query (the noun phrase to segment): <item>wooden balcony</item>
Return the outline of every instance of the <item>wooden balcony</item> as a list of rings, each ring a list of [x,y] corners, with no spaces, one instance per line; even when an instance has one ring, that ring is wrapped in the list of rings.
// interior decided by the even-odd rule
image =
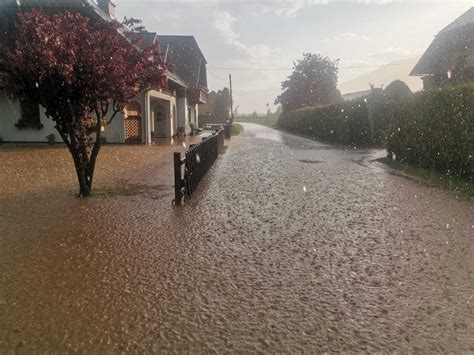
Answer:
[[[207,101],[208,89],[203,87],[194,87],[196,88],[191,88],[187,89],[187,98],[190,104],[205,104]]]

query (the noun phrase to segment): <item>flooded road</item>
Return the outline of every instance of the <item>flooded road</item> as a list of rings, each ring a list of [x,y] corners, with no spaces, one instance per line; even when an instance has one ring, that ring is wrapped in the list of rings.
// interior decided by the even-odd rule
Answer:
[[[70,351],[104,352],[123,351],[191,353],[253,352],[276,353],[358,351],[407,352],[474,352],[474,246],[474,204],[455,195],[393,175],[374,159],[384,155],[383,151],[341,149],[252,124],[243,124],[245,131],[240,137],[233,137],[226,154],[221,156],[193,199],[180,209],[171,208],[172,193],[171,148],[155,146],[108,146],[100,153],[96,188],[133,186],[139,192],[131,196],[97,197],[81,201],[73,196],[76,186],[71,160],[64,149],[0,149],[0,351]]]

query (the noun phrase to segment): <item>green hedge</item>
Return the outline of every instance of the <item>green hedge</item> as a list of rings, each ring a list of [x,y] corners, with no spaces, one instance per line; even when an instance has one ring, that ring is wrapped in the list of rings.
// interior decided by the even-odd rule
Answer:
[[[417,93],[411,98],[406,99],[397,104],[393,102],[389,104],[390,124],[390,129],[387,136],[387,149],[390,154],[394,154],[397,160],[440,172],[454,177],[472,179],[474,166],[472,157],[474,153],[474,85],[467,85],[437,90],[429,90]]]
[[[367,102],[364,98],[355,100],[329,105],[299,109],[300,110],[286,112],[281,115],[278,123],[279,127],[294,132],[310,136],[310,137],[328,142],[358,146],[364,146],[371,145],[373,141],[373,129],[369,118]]]
[[[386,146],[390,156],[394,155],[397,160],[433,170],[455,177],[465,179],[473,179],[474,133],[474,84],[448,88],[424,91],[411,95],[387,95],[381,89],[376,89],[365,98],[325,106],[306,108],[281,114],[278,124],[281,128],[327,142],[357,146]]]

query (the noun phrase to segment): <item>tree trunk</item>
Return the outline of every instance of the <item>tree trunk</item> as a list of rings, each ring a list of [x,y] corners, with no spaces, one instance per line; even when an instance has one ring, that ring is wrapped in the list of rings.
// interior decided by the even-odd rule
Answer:
[[[76,167],[80,190],[79,191],[79,197],[86,197],[90,196],[91,190],[91,177],[89,173],[87,168],[80,167]]]
[[[56,128],[70,152],[73,158],[80,189],[79,190],[79,197],[86,197],[90,196],[92,189],[93,178],[96,162],[101,146],[101,124],[104,113],[101,117],[98,111],[97,116],[99,118],[95,127],[96,138],[90,151],[89,146],[85,139],[84,135],[75,133],[70,127],[62,127],[57,124]],[[115,111],[109,122],[112,120],[119,111]]]
[[[77,149],[71,149],[71,153],[73,157],[79,184],[79,197],[86,197],[90,196],[92,188],[93,173],[94,169],[91,165],[91,162],[87,154],[83,154]]]
[[[98,139],[94,142],[94,146],[90,155],[88,153],[86,143],[79,138],[75,137],[71,134],[68,135],[64,134],[62,130],[58,129],[59,132],[67,146],[73,158],[74,163],[79,184],[79,197],[87,197],[91,195],[93,178],[97,156],[100,150],[100,135],[98,135]]]

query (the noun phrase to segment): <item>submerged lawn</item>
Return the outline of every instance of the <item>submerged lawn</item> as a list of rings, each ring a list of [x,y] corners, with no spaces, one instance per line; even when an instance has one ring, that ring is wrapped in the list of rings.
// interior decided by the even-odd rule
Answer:
[[[277,128],[278,120],[278,116],[274,115],[270,115],[272,116],[258,117],[247,116],[245,117],[239,116],[241,117],[235,117],[234,121],[236,122],[253,123],[263,125],[272,128]]]
[[[426,181],[442,188],[458,192],[471,198],[474,197],[474,185],[473,181],[457,179],[450,176],[426,169],[386,158],[382,158],[377,160],[400,172],[404,176],[411,176],[421,178]]]

